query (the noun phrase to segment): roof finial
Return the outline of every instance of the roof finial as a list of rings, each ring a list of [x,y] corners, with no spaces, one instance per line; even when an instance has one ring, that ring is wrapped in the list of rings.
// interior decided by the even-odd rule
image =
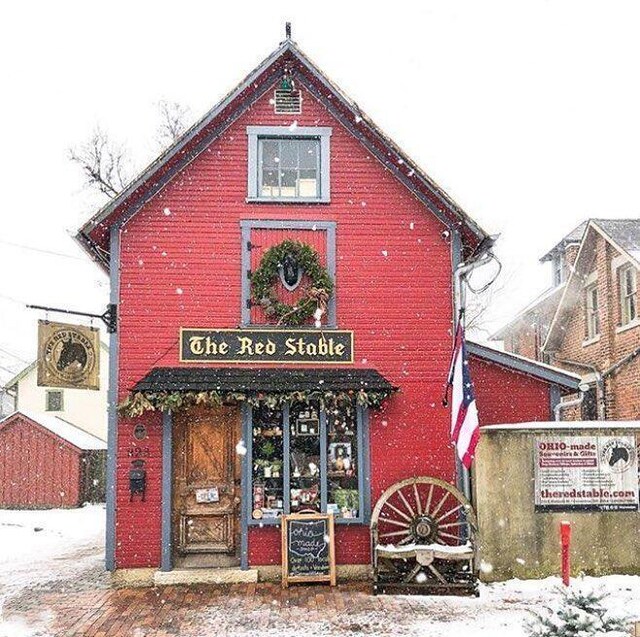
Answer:
[[[285,27],[285,34],[286,40],[291,40],[291,22],[286,22]]]

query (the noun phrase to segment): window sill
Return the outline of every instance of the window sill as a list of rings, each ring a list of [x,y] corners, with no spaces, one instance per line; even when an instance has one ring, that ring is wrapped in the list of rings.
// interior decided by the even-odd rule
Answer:
[[[246,524],[250,527],[279,526],[281,526],[281,522],[282,516],[278,517],[279,518],[248,519]],[[369,525],[368,521],[361,518],[334,518],[334,523],[337,525]]]
[[[601,335],[599,334],[595,336],[582,342],[582,347],[586,347],[594,344],[600,341],[601,337]]]
[[[624,325],[618,326],[616,329],[616,334],[622,333],[626,331],[634,328],[640,326],[640,319],[637,318]]]
[[[327,204],[331,203],[330,198],[323,198],[325,197],[317,198],[276,198],[254,197],[246,197],[246,203],[277,204],[284,204],[288,203],[293,204]]]

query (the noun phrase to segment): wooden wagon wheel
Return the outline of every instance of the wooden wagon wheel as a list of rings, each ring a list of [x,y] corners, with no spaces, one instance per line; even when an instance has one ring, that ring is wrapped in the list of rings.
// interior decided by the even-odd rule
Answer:
[[[471,539],[477,527],[476,517],[470,502],[458,489],[442,480],[430,477],[417,477],[404,480],[393,485],[381,495],[372,513],[371,526],[376,531],[377,539],[380,544],[391,544],[398,547],[414,543],[424,545],[436,543],[442,545],[461,546]]]

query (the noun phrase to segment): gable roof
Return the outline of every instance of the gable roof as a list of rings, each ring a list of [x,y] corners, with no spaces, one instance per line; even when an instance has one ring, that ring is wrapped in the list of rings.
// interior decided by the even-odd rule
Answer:
[[[507,333],[529,314],[534,312],[544,305],[554,303],[560,298],[560,294],[565,286],[565,281],[556,286],[545,290],[522,310],[512,319],[489,337],[489,340],[493,341],[504,340]]]
[[[0,428],[9,424],[21,416],[41,426],[50,432],[81,450],[105,450],[107,447],[106,442],[95,436],[58,417],[48,414],[31,412],[17,411],[0,421]]]
[[[466,344],[469,354],[482,359],[533,377],[569,390],[577,390],[582,378],[574,373],[521,356],[512,353],[499,350],[467,340]]]
[[[216,139],[244,112],[279,81],[285,68],[295,77],[304,77],[304,88],[318,100],[388,169],[428,207],[431,212],[453,230],[459,231],[465,245],[471,250],[487,235],[430,177],[375,125],[373,121],[306,56],[292,40],[287,39],[252,71],[208,113],[145,169],[118,195],[110,201],[79,229],[76,238],[93,259],[105,269],[109,270],[109,233],[113,225],[131,217],[151,198],[161,190],[172,178]]]
[[[580,243],[589,222],[589,219],[582,222],[566,235],[550,250],[540,258],[540,262],[550,261],[558,251],[563,251],[566,246],[572,244]]]
[[[621,254],[626,257],[640,270],[640,219],[620,219],[614,220],[590,219],[586,228],[574,264],[553,318],[545,341],[541,348],[545,351],[555,351],[559,347],[563,331],[562,326],[573,310],[577,300],[581,298],[580,291],[585,278],[589,274],[585,270],[595,254],[595,243],[592,239],[594,232],[600,234]]]

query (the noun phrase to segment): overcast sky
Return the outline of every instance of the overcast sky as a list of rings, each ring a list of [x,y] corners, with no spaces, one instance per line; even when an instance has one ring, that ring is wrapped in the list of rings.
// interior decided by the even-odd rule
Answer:
[[[496,328],[547,286],[550,275],[537,259],[585,217],[640,217],[640,176],[639,2],[428,0],[384,4],[394,10],[375,10],[372,2],[177,2],[21,2],[2,4],[0,22],[2,152],[0,156],[2,207],[0,242],[0,379],[22,366],[8,351],[27,361],[35,355],[37,312],[24,310],[24,301],[101,312],[107,301],[107,280],[69,237],[100,203],[83,188],[83,177],[68,159],[68,148],[87,139],[97,124],[131,150],[133,167],[154,158],[158,100],[168,99],[189,106],[194,119],[210,108],[283,39],[285,20],[293,22],[293,40],[489,232],[502,234],[496,251],[504,265],[505,283],[491,311],[489,329]]]

